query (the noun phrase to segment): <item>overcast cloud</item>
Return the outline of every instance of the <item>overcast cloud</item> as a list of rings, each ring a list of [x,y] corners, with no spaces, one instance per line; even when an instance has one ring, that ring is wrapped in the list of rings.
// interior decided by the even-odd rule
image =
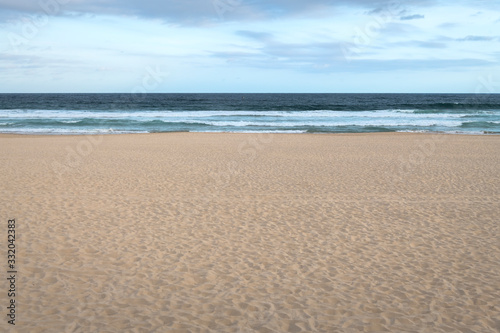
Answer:
[[[241,20],[254,20],[281,17],[290,15],[307,16],[317,15],[322,11],[344,6],[372,9],[380,9],[397,6],[401,7],[403,2],[397,2],[390,0],[297,0],[185,0],[181,1],[175,0],[105,0],[0,0],[1,9],[17,12],[29,13],[48,12],[61,15],[68,12],[74,12],[113,15],[135,15],[147,18],[161,18],[170,22],[185,22],[198,23],[214,19],[213,12],[220,12]],[[430,3],[429,1],[417,0],[404,0],[405,6],[422,5]]]
[[[0,0],[0,92],[129,92],[140,83],[149,68],[158,68],[169,75],[153,92],[474,92],[481,77],[490,75],[499,76],[500,20],[500,5],[493,1],[443,0],[439,1],[329,0],[200,0],[168,1],[152,0],[141,1],[123,0]]]

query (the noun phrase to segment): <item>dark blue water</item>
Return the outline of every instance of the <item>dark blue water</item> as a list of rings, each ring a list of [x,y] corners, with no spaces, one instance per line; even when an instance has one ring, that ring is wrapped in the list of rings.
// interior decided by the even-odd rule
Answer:
[[[436,132],[482,134],[500,134],[500,94],[494,94],[137,94],[0,94],[0,133],[72,134],[170,132],[178,131],[195,132],[260,132],[311,133],[405,132]]]

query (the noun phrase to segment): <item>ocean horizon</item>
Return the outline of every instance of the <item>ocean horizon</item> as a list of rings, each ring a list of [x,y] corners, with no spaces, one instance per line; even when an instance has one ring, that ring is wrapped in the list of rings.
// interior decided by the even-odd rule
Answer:
[[[63,135],[180,132],[289,133],[358,133],[381,132],[417,132],[430,133],[435,132],[459,134],[500,134],[500,94],[374,94],[268,93],[166,93],[144,94],[25,94],[0,94],[0,133]]]

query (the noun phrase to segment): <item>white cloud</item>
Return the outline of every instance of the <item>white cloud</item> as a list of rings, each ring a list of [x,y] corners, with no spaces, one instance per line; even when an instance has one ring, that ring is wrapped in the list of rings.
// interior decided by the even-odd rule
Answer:
[[[409,20],[422,19],[426,17],[424,15],[414,14],[415,15],[411,15],[403,16],[399,19],[401,20]]]
[[[500,15],[499,11],[489,5],[472,1],[447,2],[409,1],[397,6],[391,5],[392,1],[348,1],[220,0],[232,5],[220,16],[210,0],[152,1],[45,0],[53,4],[49,17],[35,0],[20,1],[0,0],[0,36],[3,40],[0,56],[0,75],[8,80],[9,85],[0,87],[0,92],[8,90],[38,91],[49,89],[56,92],[70,89],[84,91],[128,91],[141,76],[147,66],[157,66],[172,74],[159,91],[263,91],[324,91],[350,89],[368,92],[373,84],[381,91],[397,91],[402,87],[394,78],[403,71],[407,78],[413,77],[415,90],[422,89],[424,73],[430,77],[439,70],[440,82],[448,81],[447,89],[467,86],[466,81],[475,70],[491,71],[498,67],[498,36],[492,33],[492,24]],[[339,79],[353,83],[344,86],[339,83]]]

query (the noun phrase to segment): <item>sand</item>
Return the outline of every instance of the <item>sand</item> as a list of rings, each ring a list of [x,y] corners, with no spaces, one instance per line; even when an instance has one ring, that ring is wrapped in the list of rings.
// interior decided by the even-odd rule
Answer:
[[[175,133],[95,136],[0,136],[0,204],[2,265],[0,299],[2,332],[445,332],[500,332],[500,136],[405,134],[305,135],[211,134]],[[16,326],[7,324],[7,219],[16,218]]]

